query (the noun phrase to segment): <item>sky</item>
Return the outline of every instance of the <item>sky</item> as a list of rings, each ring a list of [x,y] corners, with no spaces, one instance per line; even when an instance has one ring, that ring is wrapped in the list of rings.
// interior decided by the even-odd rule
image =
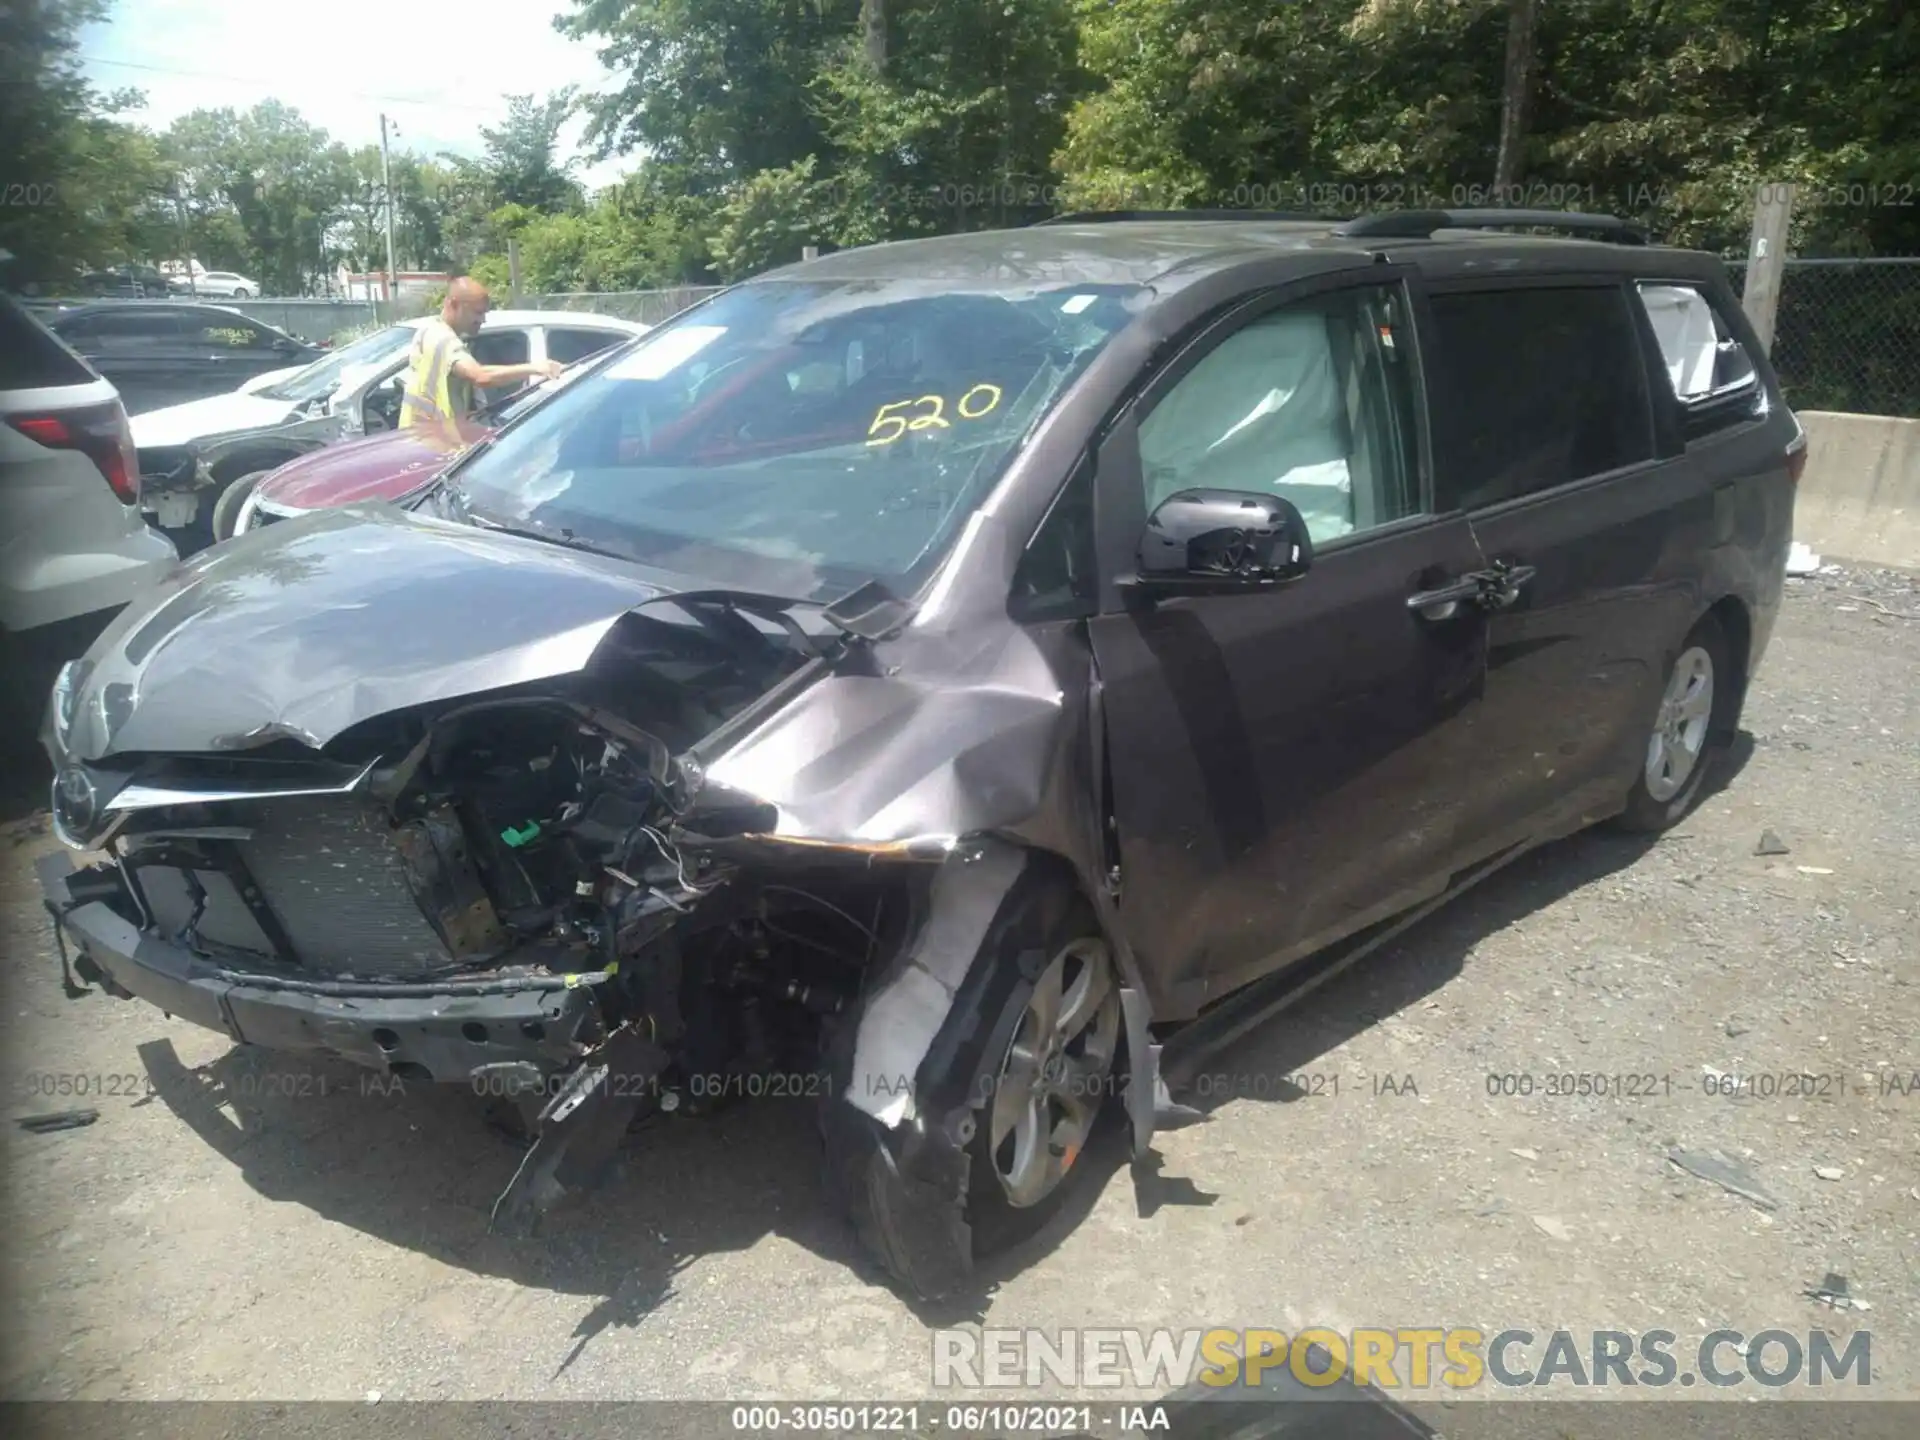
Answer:
[[[379,115],[389,118],[390,145],[424,154],[479,154],[481,127],[501,123],[508,93],[546,94],[572,83],[587,91],[611,89],[615,81],[599,64],[592,44],[555,33],[551,19],[566,8],[552,0],[479,0],[460,7],[410,5],[401,0],[326,0],[298,6],[254,0],[117,0],[108,21],[82,31],[80,50],[90,80],[104,89],[136,88],[146,92],[146,108],[129,116],[157,131],[197,107],[247,109],[266,99],[279,99],[350,148],[379,141]],[[588,166],[579,145],[582,122],[574,120],[562,138],[582,163],[572,173],[592,189],[634,168],[636,156]],[[469,38],[447,43],[456,28]],[[458,62],[436,57],[457,51]]]

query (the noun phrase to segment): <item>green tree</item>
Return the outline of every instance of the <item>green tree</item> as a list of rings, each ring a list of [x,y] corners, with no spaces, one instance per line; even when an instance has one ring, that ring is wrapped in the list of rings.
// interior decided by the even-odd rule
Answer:
[[[207,222],[223,212],[230,213],[244,239],[245,255],[238,263],[270,293],[302,294],[328,273],[336,254],[328,238],[348,210],[343,180],[352,173],[351,155],[293,110],[277,101],[267,101],[242,114],[227,108],[189,112],[170,126],[162,142],[182,176],[182,188],[191,212]],[[212,251],[220,231],[208,231],[203,240]]]
[[[537,102],[532,95],[508,95],[508,116],[501,126],[481,128],[486,153],[478,166],[495,205],[515,204],[549,212],[577,207],[581,200],[580,189],[555,158],[561,128],[575,107],[575,92],[568,88]]]
[[[0,246],[13,257],[0,274],[9,285],[58,286],[89,266],[145,258],[165,219],[159,204],[168,187],[166,168],[149,135],[117,118],[139,102],[135,91],[104,95],[86,82],[78,58],[78,31],[109,13],[105,0],[18,0],[0,10],[0,145],[4,145],[4,164],[0,166]]]
[[[685,173],[698,194],[825,152],[826,136],[810,88],[830,52],[836,52],[860,21],[861,0],[573,0],[572,12],[555,18],[558,31],[595,44],[601,61],[624,78],[618,89],[585,101],[590,133],[603,156],[642,150],[651,158]]]

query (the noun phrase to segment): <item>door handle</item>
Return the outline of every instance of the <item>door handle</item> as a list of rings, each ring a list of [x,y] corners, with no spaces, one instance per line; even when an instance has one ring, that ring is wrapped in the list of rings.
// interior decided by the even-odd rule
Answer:
[[[1437,621],[1452,618],[1462,603],[1479,601],[1482,591],[1482,583],[1478,574],[1474,573],[1429,590],[1417,592],[1407,598],[1407,607],[1429,620]]]
[[[1505,609],[1516,601],[1522,588],[1532,580],[1537,572],[1535,567],[1497,561],[1487,569],[1471,572],[1435,588],[1417,592],[1407,598],[1407,607],[1429,620],[1440,621],[1453,618],[1462,604],[1471,603],[1486,611]]]
[[[1520,591],[1533,580],[1537,572],[1535,567],[1496,561],[1488,571],[1478,572],[1487,586],[1480,602],[1489,610],[1505,609],[1519,598]]]

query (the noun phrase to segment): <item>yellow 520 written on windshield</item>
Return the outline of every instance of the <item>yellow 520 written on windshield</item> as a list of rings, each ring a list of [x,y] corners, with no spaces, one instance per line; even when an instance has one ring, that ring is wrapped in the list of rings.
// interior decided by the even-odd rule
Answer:
[[[946,418],[947,400],[939,395],[926,395],[914,399],[891,402],[878,408],[868,433],[868,446],[890,445],[910,432],[951,427],[952,422]],[[953,410],[963,420],[979,420],[997,409],[1002,399],[1002,388],[988,383],[980,383],[968,390],[954,402]]]

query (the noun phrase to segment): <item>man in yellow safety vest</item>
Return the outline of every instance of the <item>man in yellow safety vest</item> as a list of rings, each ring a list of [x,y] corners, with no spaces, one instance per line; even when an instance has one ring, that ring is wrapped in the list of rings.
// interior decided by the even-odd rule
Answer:
[[[451,282],[439,317],[420,326],[412,350],[399,421],[401,428],[420,428],[436,432],[448,446],[465,443],[464,424],[474,409],[474,388],[493,388],[539,377],[553,378],[564,368],[553,360],[522,364],[486,365],[473,358],[466,343],[479,333],[490,305],[489,293],[477,280],[462,276]]]

